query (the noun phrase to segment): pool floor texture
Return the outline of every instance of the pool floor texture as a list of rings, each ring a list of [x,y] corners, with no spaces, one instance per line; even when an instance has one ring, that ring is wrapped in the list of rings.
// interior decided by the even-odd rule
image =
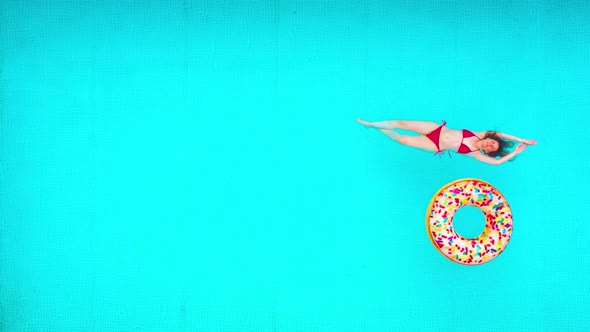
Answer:
[[[322,331],[590,331],[590,242],[587,235],[589,170],[590,50],[590,3],[585,1],[497,1],[482,3],[463,1],[27,1],[5,0],[0,3],[0,331]],[[432,196],[446,183],[463,178],[480,178],[499,189],[511,205],[515,226],[508,248],[490,263],[464,267],[445,259],[430,243],[425,227],[425,213]],[[495,167],[455,153],[439,156],[397,144],[378,131],[358,125],[356,117],[371,120],[403,119],[442,122],[455,129],[496,130],[539,142],[510,162]],[[483,225],[481,212],[471,210],[457,215],[457,227],[476,235]]]

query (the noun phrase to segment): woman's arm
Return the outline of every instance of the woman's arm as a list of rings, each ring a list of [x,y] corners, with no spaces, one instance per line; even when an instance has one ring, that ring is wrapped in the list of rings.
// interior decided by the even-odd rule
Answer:
[[[527,148],[527,144],[525,143],[521,143],[510,153],[509,154],[498,159],[497,160],[498,164],[501,164],[513,158],[518,154],[522,152]]]
[[[496,159],[488,156],[478,151],[477,151],[467,154],[467,156],[472,157],[477,160],[488,164],[495,165],[499,165],[499,159]]]
[[[468,156],[470,156],[474,158],[479,161],[490,164],[495,165],[499,165],[513,158],[518,154],[522,152],[526,149],[527,145],[523,143],[524,144],[519,144],[515,149],[514,151],[503,157],[496,159],[488,156],[480,152],[479,151],[468,154]]]
[[[530,140],[518,138],[518,137],[503,133],[499,133],[498,131],[497,135],[501,138],[515,141],[529,145],[533,145],[536,144],[536,140],[534,140],[530,139]]]

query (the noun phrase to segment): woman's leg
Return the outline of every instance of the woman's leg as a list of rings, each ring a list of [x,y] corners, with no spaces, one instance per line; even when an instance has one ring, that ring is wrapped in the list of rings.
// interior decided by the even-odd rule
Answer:
[[[412,147],[428,151],[437,151],[436,147],[432,141],[427,137],[423,135],[415,136],[401,135],[392,130],[386,129],[376,128],[381,132],[393,140],[401,144]]]
[[[374,127],[378,129],[382,129],[391,130],[396,128],[415,132],[419,134],[425,135],[429,133],[438,128],[441,124],[429,121],[398,120],[391,120],[376,122],[371,122],[356,118],[358,122],[368,127]]]

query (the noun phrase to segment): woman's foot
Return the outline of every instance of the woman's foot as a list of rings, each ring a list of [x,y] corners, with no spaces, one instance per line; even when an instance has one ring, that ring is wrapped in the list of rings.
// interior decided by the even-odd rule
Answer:
[[[367,127],[373,127],[373,123],[368,121],[363,120],[359,118],[357,118],[356,121],[361,124]]]

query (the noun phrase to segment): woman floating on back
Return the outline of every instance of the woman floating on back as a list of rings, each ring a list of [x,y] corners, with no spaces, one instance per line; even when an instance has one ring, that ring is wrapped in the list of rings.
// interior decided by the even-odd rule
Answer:
[[[392,120],[376,122],[371,122],[356,118],[358,122],[368,127],[377,129],[395,141],[401,144],[429,151],[434,151],[435,155],[451,149],[485,163],[496,165],[502,164],[525,150],[527,146],[537,144],[536,140],[531,139],[527,140],[506,134],[492,131],[471,132],[465,129],[459,130],[448,128],[444,120],[442,124],[426,121]],[[401,129],[421,134],[418,136],[400,135],[392,129]],[[511,153],[507,149],[514,145],[512,141],[521,142]]]

